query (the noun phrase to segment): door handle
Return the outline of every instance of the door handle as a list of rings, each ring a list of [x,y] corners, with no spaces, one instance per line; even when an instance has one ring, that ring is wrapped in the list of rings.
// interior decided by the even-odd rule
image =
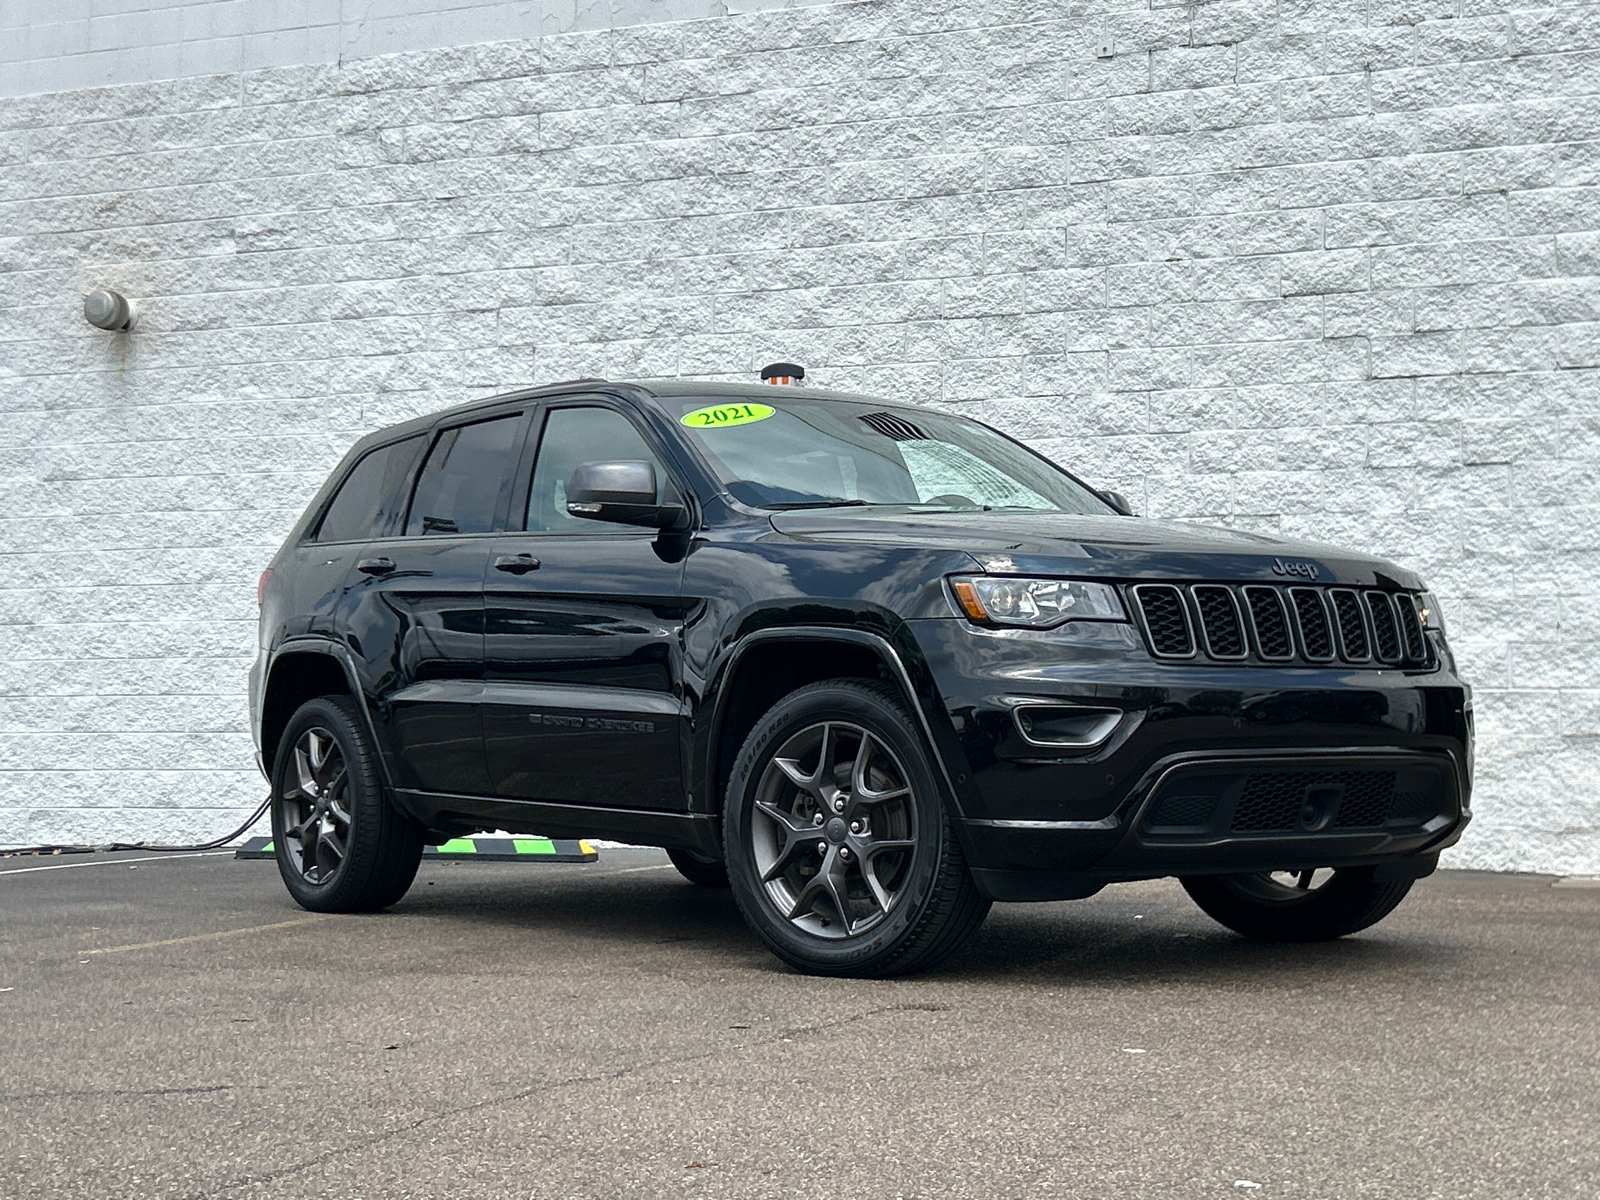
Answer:
[[[357,568],[360,572],[373,576],[381,576],[389,574],[395,570],[396,564],[390,559],[386,557],[359,560]]]
[[[500,556],[495,559],[494,565],[495,569],[519,575],[525,574],[539,568],[541,564],[538,559],[529,554],[522,554]]]

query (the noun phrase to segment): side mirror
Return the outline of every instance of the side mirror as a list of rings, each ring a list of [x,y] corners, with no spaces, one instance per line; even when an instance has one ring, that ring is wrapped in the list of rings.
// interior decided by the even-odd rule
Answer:
[[[682,503],[656,503],[657,486],[654,465],[639,459],[585,463],[575,469],[567,485],[567,512],[574,517],[667,530],[681,529],[687,524],[688,514]]]
[[[1119,515],[1130,516],[1136,515],[1131,505],[1127,498],[1120,492],[1108,490],[1102,490],[1099,494]]]

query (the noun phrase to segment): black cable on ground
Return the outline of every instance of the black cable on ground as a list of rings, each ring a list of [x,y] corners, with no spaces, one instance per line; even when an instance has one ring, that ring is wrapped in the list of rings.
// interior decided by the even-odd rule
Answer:
[[[99,845],[45,845],[0,851],[0,856],[27,855],[51,855],[113,851],[139,850],[155,852],[195,852],[217,849],[240,837],[265,814],[271,802],[270,794],[242,825],[222,837],[204,843],[189,845],[154,845],[142,842],[116,842]]]

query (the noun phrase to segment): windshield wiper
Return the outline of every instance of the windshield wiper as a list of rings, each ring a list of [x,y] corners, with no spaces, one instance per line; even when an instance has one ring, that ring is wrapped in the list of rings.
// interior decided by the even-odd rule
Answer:
[[[761,506],[770,510],[788,510],[867,506],[874,503],[858,499],[835,499],[833,500],[785,502],[773,502]]]

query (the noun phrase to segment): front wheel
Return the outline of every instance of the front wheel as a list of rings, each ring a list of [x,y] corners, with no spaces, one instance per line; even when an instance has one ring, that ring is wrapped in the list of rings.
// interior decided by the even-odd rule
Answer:
[[[1374,925],[1395,909],[1408,893],[1414,880],[1379,882],[1374,877],[1374,867],[1230,875],[1185,877],[1180,882],[1201,909],[1218,922],[1247,937],[1273,942],[1307,942],[1332,940]]]
[[[727,868],[735,899],[748,923],[774,953],[798,970],[819,975],[878,977],[928,968],[954,951],[982,921],[990,905],[974,885],[947,814],[931,755],[893,688],[853,680],[835,680],[799,689],[774,706],[751,731],[735,764],[726,797],[724,828]]]
[[[408,891],[419,866],[423,845],[422,829],[393,807],[385,795],[377,767],[377,752],[352,701],[340,695],[309,700],[293,714],[280,741],[272,777],[272,829],[275,854],[282,877],[293,898],[303,907],[318,912],[372,911],[393,905]]]

